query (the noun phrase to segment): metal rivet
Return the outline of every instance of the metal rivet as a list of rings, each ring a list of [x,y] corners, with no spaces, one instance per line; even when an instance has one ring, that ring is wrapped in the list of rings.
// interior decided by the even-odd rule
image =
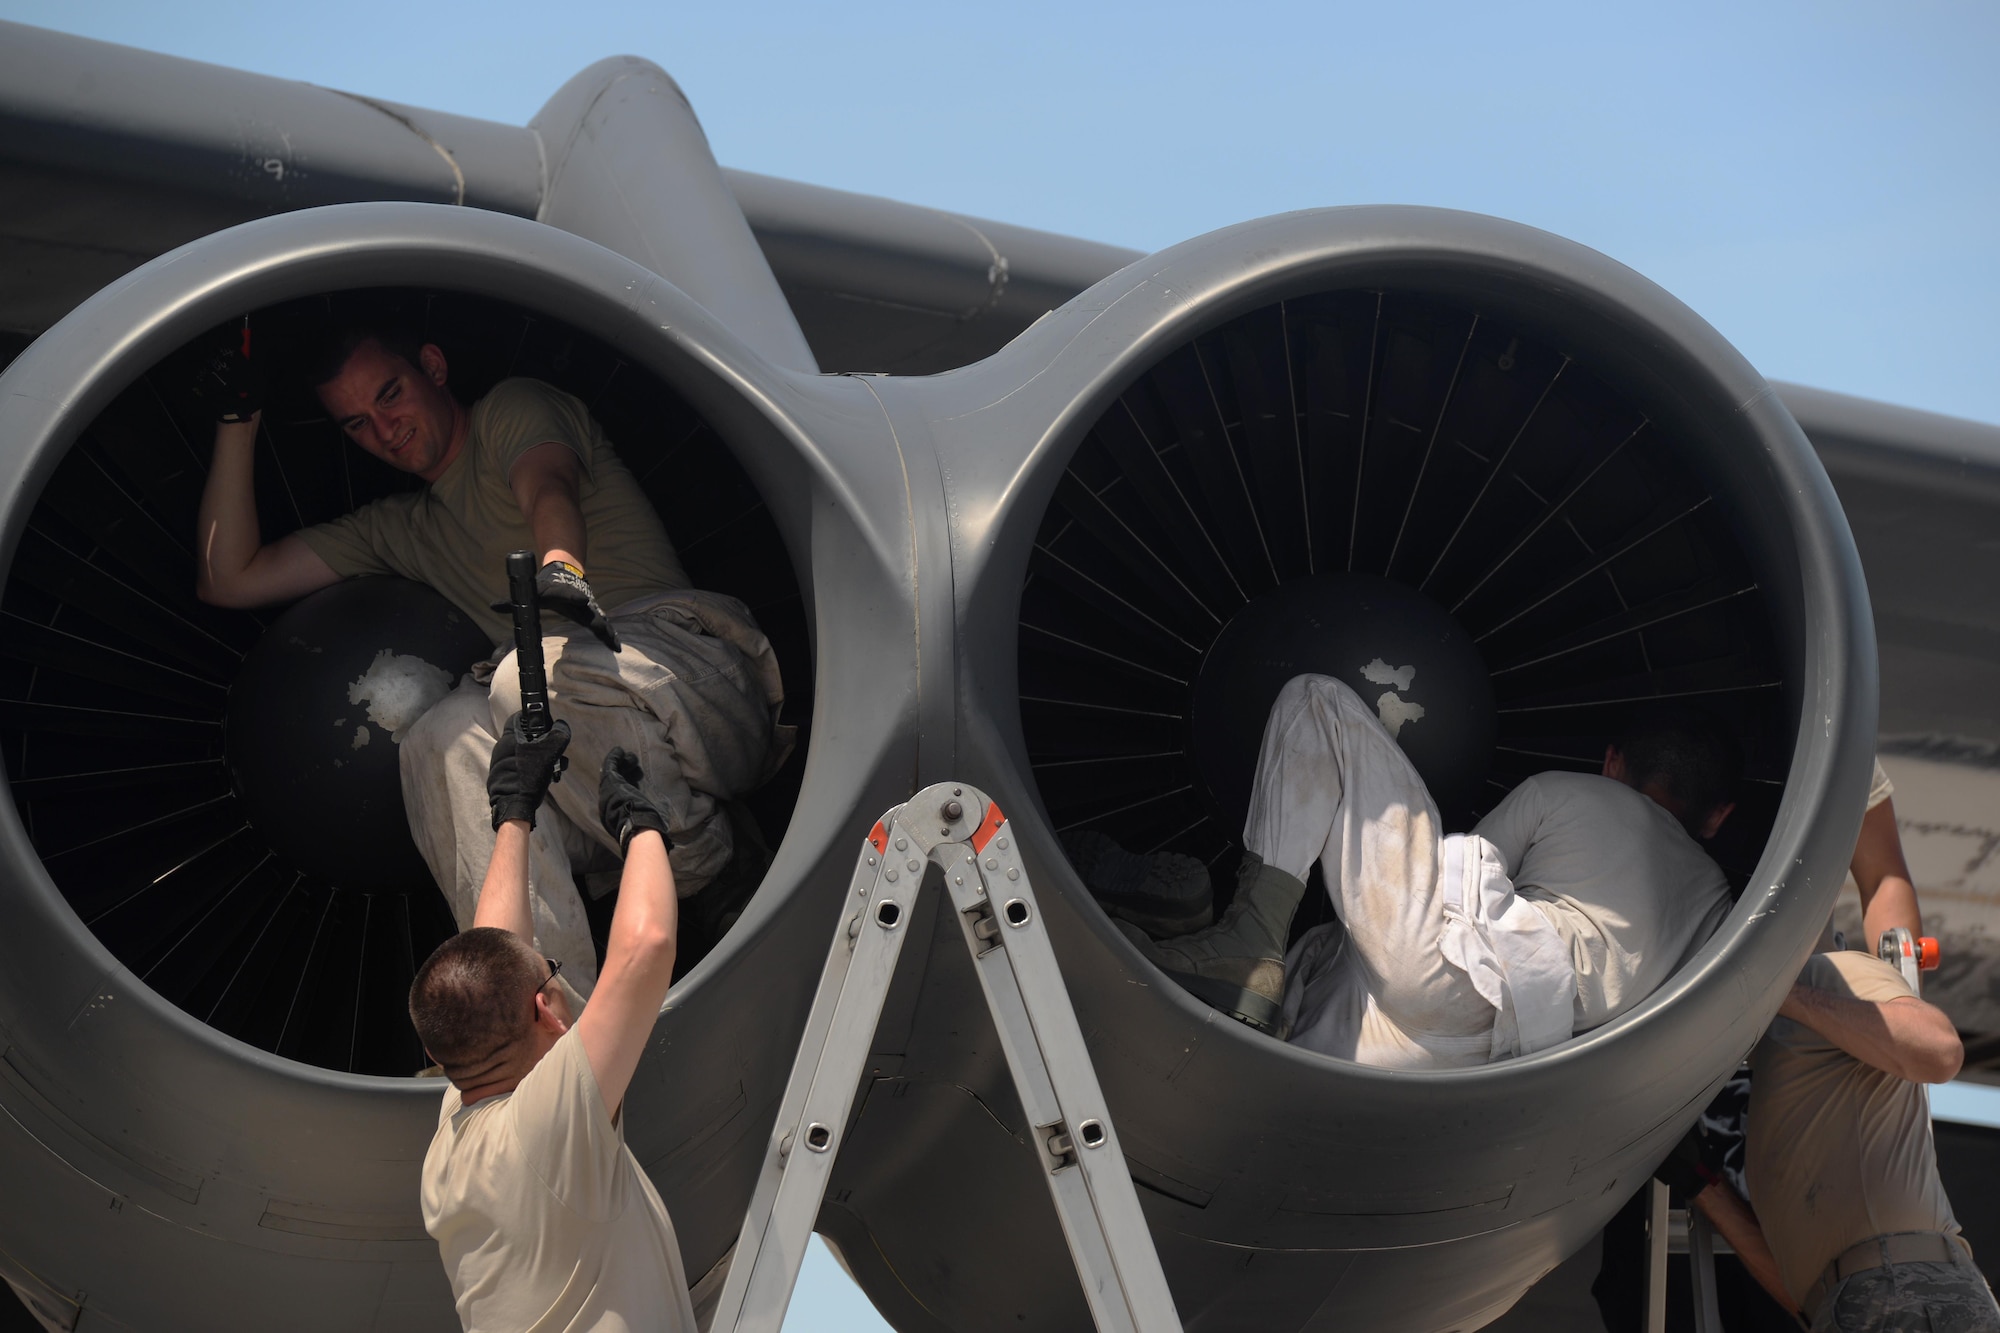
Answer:
[[[1019,869],[1011,867],[1006,871],[1007,877],[1011,880],[1019,880]]]
[[[1003,836],[996,839],[996,846],[1002,850],[1006,850],[1009,844],[1008,839]]]
[[[871,855],[867,859],[867,863],[871,866],[877,865],[877,856]]]
[[[915,859],[910,859],[906,865],[906,869],[913,873],[919,871],[921,867],[921,862]]]
[[[954,796],[963,795],[963,789],[959,787],[952,788]]]
[[[962,803],[957,800],[947,800],[941,807],[942,817],[949,823],[955,823],[963,817],[964,811]]]
[[[896,848],[900,851],[907,850],[908,844],[907,839],[899,836],[895,841]]]
[[[963,883],[963,876],[956,873],[953,877],[953,882],[962,885]]]
[[[898,879],[898,872],[892,868],[887,870],[884,877],[888,881],[893,882]]]
[[[996,858],[989,857],[984,864],[988,870],[998,870],[998,862]]]

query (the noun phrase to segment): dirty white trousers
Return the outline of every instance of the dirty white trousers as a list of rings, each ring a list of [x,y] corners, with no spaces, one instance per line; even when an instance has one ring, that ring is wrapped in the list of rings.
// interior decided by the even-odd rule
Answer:
[[[1326,676],[1300,676],[1284,686],[1267,720],[1244,831],[1246,849],[1303,882],[1317,861],[1340,923],[1309,930],[1288,953],[1284,1010],[1290,1042],[1380,1068],[1466,1067],[1549,1045],[1568,1036],[1575,987],[1567,948],[1542,914],[1514,894],[1497,851],[1478,836],[1441,834],[1438,810],[1413,765],[1370,707],[1345,684]]]
[[[707,885],[733,852],[731,828],[717,802],[745,794],[773,773],[791,749],[794,729],[775,723],[783,695],[775,655],[746,607],[720,594],[688,590],[621,605],[610,616],[623,644],[615,655],[587,630],[551,616],[543,628],[563,627],[543,639],[552,713],[572,728],[568,765],[539,811],[530,843],[530,900],[538,949],[561,962],[581,995],[590,994],[597,965],[577,881],[589,876],[616,876],[622,866],[615,841],[601,828],[597,805],[599,769],[607,750],[618,745],[636,754],[644,771],[643,791],[668,815],[676,889],[685,898]],[[470,927],[494,844],[486,777],[496,736],[521,703],[515,654],[509,651],[494,664],[483,664],[419,719],[404,737],[399,753],[404,800],[414,838],[462,929]]]

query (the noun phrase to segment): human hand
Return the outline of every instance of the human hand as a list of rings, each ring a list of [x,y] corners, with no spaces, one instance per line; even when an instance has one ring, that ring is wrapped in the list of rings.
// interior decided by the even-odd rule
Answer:
[[[604,828],[617,843],[622,855],[638,831],[649,830],[659,833],[669,850],[674,845],[667,829],[667,818],[639,787],[643,773],[636,757],[623,748],[615,747],[606,754],[601,770],[599,792],[600,817]]]
[[[1721,1151],[1697,1125],[1689,1130],[1655,1171],[1654,1175],[1687,1202],[1692,1200],[1716,1183],[1725,1180]]]
[[[555,719],[548,734],[531,740],[520,735],[521,714],[516,712],[508,721],[496,743],[490,764],[487,785],[494,829],[511,820],[525,820],[531,829],[535,825],[535,814],[551,784],[558,779],[572,731],[566,721]]]
[[[619,637],[595,597],[581,570],[565,562],[551,560],[539,570],[536,580],[537,599],[542,608],[554,611],[588,629],[614,653],[621,648]]]
[[[217,348],[204,361],[196,377],[194,388],[198,396],[214,410],[218,423],[245,423],[261,411],[269,391],[268,358],[252,357],[249,324],[245,318],[240,343],[225,344]]]

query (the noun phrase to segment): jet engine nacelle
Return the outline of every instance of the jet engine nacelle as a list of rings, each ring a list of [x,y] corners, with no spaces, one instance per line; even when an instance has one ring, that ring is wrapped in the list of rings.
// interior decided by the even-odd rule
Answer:
[[[454,327],[469,342],[500,311],[501,373],[538,373],[593,395],[601,415],[634,383],[621,454],[679,524],[683,559],[710,585],[751,602],[778,646],[795,722],[809,718],[816,688],[834,688],[840,703],[790,765],[803,799],[765,812],[777,859],[741,921],[679,984],[629,1102],[627,1140],[674,1202],[691,1273],[721,1275],[786,1073],[812,985],[850,857],[849,830],[867,826],[922,770],[915,728],[911,552],[902,508],[862,500],[901,491],[901,467],[865,386],[774,369],[674,286],[607,249],[552,227],[495,214],[414,204],[360,204],[300,212],[222,232],[146,266],[85,303],[8,367],[0,397],[0,559],[7,585],[5,753],[13,800],[0,803],[0,977],[0,1172],[9,1182],[0,1271],[51,1317],[152,1329],[453,1327],[451,1300],[417,1208],[416,1174],[435,1123],[439,1083],[421,1078],[402,1003],[412,967],[452,925],[440,902],[328,867],[365,861],[370,849],[345,846],[323,866],[270,832],[267,792],[250,808],[231,788],[221,732],[230,690],[261,623],[195,603],[191,547],[207,425],[161,407],[185,378],[155,368],[205,331],[250,311],[379,287],[419,290],[423,309],[473,302]],[[258,470],[287,526],[350,508],[367,460],[274,401]],[[258,717],[273,717],[288,686],[260,677]]]
[[[990,791],[1015,821],[1181,1312],[1191,1326],[1461,1328],[1487,1321],[1585,1239],[1641,1181],[1763,1029],[1825,917],[1852,848],[1875,732],[1874,654],[1858,561],[1823,471],[1769,388],[1711,329],[1656,287],[1589,251],[1527,228],[1433,209],[1347,209],[1295,214],[1214,233],[1112,275],[979,364],[928,380],[818,376],[753,350],[680,289],[608,250],[538,223],[434,206],[378,204],[312,210],[223,232],[149,264],[76,310],[0,378],[0,545],[16,620],[0,839],[8,918],[0,937],[0,1162],[36,1211],[5,1218],[0,1267],[48,1308],[154,1328],[450,1327],[450,1301],[416,1213],[416,1171],[435,1118],[437,1085],[316,1067],[212,1028],[107,943],[119,892],[80,902],[75,797],[135,780],[147,746],[184,740],[195,704],[91,711],[89,688],[158,689],[142,672],[146,624],[215,671],[180,691],[218,713],[231,662],[188,638],[210,630],[160,603],[181,573],[143,557],[170,520],[161,494],[62,491],[66,457],[115,475],[144,461],[130,432],[73,445],[163,356],[245,310],[366,287],[492,299],[616,354],[681,401],[767,511],[811,634],[812,745],[776,861],[745,917],[677,987],[628,1101],[627,1136],[672,1209],[699,1296],[714,1288],[751,1185],[860,837],[884,808],[927,783],[958,777]],[[1292,666],[1368,683],[1461,823],[1537,767],[1591,766],[1618,717],[1643,698],[1699,694],[1739,724],[1754,762],[1738,838],[1719,852],[1745,889],[1727,925],[1663,990],[1622,1018],[1549,1053],[1477,1070],[1409,1075],[1362,1068],[1270,1040],[1200,1005],[1139,958],[1066,865],[1059,836],[1076,829],[1202,857],[1223,885],[1237,848],[1243,734]],[[1083,1327],[1087,1320],[1027,1135],[950,924],[919,917],[938,947],[897,982],[820,1224],[879,1306],[904,1328]],[[36,768],[88,732],[140,747],[120,766]],[[361,968],[348,980],[354,1033],[392,1027],[395,1006],[364,1014]],[[122,648],[70,630],[134,614]],[[790,691],[807,693],[803,643],[786,664]],[[145,827],[118,828],[116,847],[148,853]]]
[[[1190,1328],[1470,1329],[1492,1319],[1580,1244],[1638,1187],[1760,1035],[1826,918],[1852,849],[1873,746],[1877,689],[1871,619],[1848,528],[1809,444],[1759,376],[1701,319],[1637,274],[1558,237],[1483,217],[1409,207],[1304,212],[1229,228],[1131,265],[1051,314],[991,360],[950,376],[883,386],[904,441],[929,426],[954,558],[957,769],[1007,808],[1042,879],[1045,913],[1183,1317]],[[1742,893],[1722,930],[1655,995],[1613,1022],[1546,1053],[1472,1070],[1397,1074],[1285,1046],[1204,1007],[1138,957],[1064,862],[1059,834],[1096,829],[1134,851],[1175,850],[1207,860],[1221,889],[1241,846],[1241,773],[1218,773],[1217,730],[1251,748],[1272,694],[1293,669],[1341,675],[1400,710],[1406,737],[1436,723],[1489,741],[1466,796],[1439,799],[1461,828],[1521,778],[1548,768],[1595,769],[1618,723],[1649,698],[1695,697],[1739,728],[1750,762],[1735,829],[1714,846]],[[1065,1270],[1022,1125],[991,1043],[953,1017],[976,1001],[945,947],[883,1055],[820,1222],[872,1296],[902,1327],[1086,1327],[1075,1285],[1022,1274]],[[1484,689],[1465,682],[1452,633],[1410,626],[1451,619],[1485,664]],[[1462,750],[1429,761],[1410,743],[1418,768],[1449,779],[1475,758]],[[1427,609],[1371,597],[1379,580]],[[1017,1167],[992,1164],[1011,1139]]]

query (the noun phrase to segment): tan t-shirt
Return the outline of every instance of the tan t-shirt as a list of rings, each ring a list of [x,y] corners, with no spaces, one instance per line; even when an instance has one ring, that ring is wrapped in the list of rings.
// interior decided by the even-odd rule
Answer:
[[[572,1027],[511,1093],[490,1097],[464,1109],[457,1089],[447,1089],[436,1134],[424,1160],[421,1199],[426,1228],[437,1241],[462,1325],[470,1333],[693,1333],[696,1327],[678,1243],[665,1207],[608,1114],[576,1029]]]
[[[1834,1258],[1851,1246],[1880,1234],[1914,1231],[1959,1233],[1936,1167],[1927,1094],[1923,1087],[1857,1060],[1805,1025],[1778,1017],[1753,1053],[1745,1171],[1750,1197],[1790,1293],[1800,1300]],[[1913,994],[1896,967],[1861,952],[1846,951],[1812,956],[1799,977],[1803,984],[1863,1001],[1882,1002]]]
[[[1537,905],[1569,947],[1577,983],[1573,1029],[1578,1033],[1602,1024],[1645,999],[1710,938],[1732,905],[1726,876],[1671,814],[1651,799],[1620,782],[1597,775],[1550,771],[1522,782],[1474,829],[1499,850],[1519,895]]]
[[[508,478],[522,454],[542,443],[559,442],[574,450],[581,464],[579,496],[587,538],[587,576],[601,606],[608,611],[637,598],[691,586],[661,522],[638,483],[580,400],[540,381],[516,377],[502,382],[471,407],[468,438],[463,452],[438,479],[421,490],[386,496],[338,519],[301,530],[298,536],[342,578],[391,573],[432,586],[479,625],[496,645],[511,639],[511,619],[490,607],[507,599],[504,557],[512,551],[536,547]]]
[[[1894,791],[1894,785],[1877,758],[1874,762],[1866,808],[1872,810],[1890,798]]]

